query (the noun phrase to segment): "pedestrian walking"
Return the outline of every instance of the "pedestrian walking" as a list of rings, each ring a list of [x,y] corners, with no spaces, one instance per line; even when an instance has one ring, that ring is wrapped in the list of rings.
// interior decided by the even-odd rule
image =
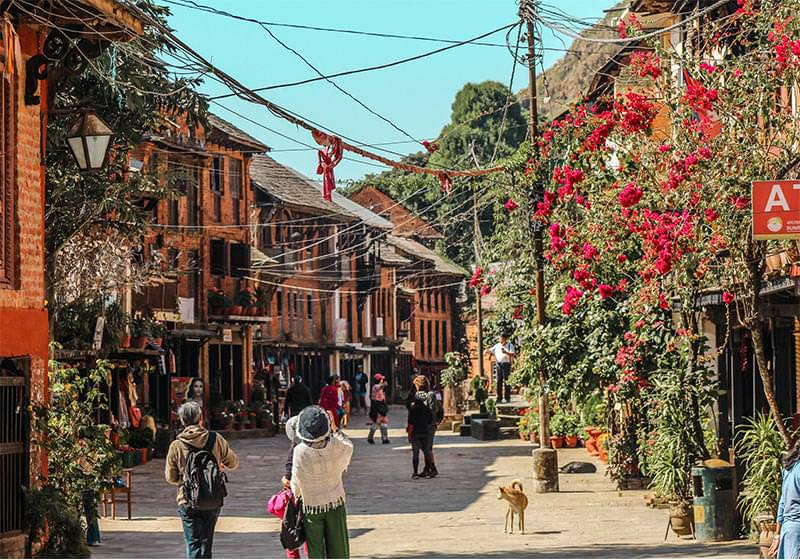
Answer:
[[[408,413],[407,430],[409,442],[412,447],[412,478],[416,479],[427,476],[432,465],[429,452],[430,425],[433,421],[433,416],[427,405],[419,398],[415,396],[408,403]],[[425,461],[425,465],[422,473],[419,472],[419,455],[422,451]]]
[[[289,417],[297,416],[304,408],[314,403],[312,397],[309,387],[303,383],[303,379],[301,375],[295,375],[294,382],[291,387],[287,390],[285,403],[285,407],[288,411]]]
[[[294,448],[290,486],[294,496],[302,499],[305,532],[309,558],[349,558],[350,552],[346,513],[346,501],[342,475],[349,466],[353,451],[352,443],[343,432],[336,427],[333,414],[317,405],[305,408],[298,417],[296,435],[299,442]]]
[[[800,465],[800,440],[798,440],[783,459],[783,466],[781,494],[777,514],[777,532],[770,549],[770,557],[776,557],[782,559],[793,559],[800,558]]]
[[[383,444],[389,444],[388,431],[388,407],[386,403],[386,389],[388,385],[385,378],[382,374],[378,373],[374,376],[375,382],[372,387],[371,394],[368,426],[369,424],[368,443],[375,444],[374,437],[376,429],[380,428],[381,435]]]
[[[294,450],[297,444],[296,429],[299,416],[293,416],[285,423],[285,433],[290,442],[290,446],[282,481],[284,492],[288,492],[288,499],[295,499],[291,492],[291,484]],[[301,558],[300,549],[286,549],[286,555],[288,559],[297,559]],[[281,511],[274,511],[282,520],[284,515],[287,502],[276,503],[276,507],[282,507]],[[308,556],[308,551],[306,546],[306,556]],[[276,500],[276,502],[281,502],[281,500]]]
[[[341,380],[339,383],[339,387],[342,407],[341,410],[341,420],[340,424],[342,428],[346,428],[348,424],[351,411],[352,392],[350,384],[345,380]]]
[[[175,441],[170,444],[165,465],[165,478],[168,483],[178,486],[177,493],[178,511],[182,522],[187,558],[211,558],[215,526],[220,513],[223,498],[226,494],[223,469],[233,470],[238,467],[238,458],[222,436],[203,427],[202,407],[195,401],[187,401],[178,409],[178,417],[184,428]]]
[[[508,379],[510,375],[512,361],[516,356],[514,347],[505,334],[501,334],[499,338],[499,342],[486,351],[487,354],[493,354],[495,358],[495,372],[496,378],[497,400],[498,404],[504,400],[509,403],[511,399],[511,387],[508,383]]]
[[[339,426],[340,395],[339,388],[339,380],[338,376],[329,376],[327,379],[327,384],[322,388],[318,404],[324,409],[332,414],[335,423],[335,427]]]
[[[435,459],[433,451],[436,430],[438,423],[443,419],[443,408],[440,401],[435,392],[431,390],[429,381],[427,377],[423,375],[417,375],[412,381],[415,390],[410,393],[407,404],[410,415],[413,403],[418,400],[425,406],[429,413],[429,419],[426,429],[427,433],[424,440],[425,446],[422,450],[425,457],[425,467],[423,471],[419,476],[430,478],[434,478],[439,474],[435,464]],[[422,414],[420,411],[415,415],[418,419]]]
[[[354,383],[353,392],[356,410],[367,412],[366,395],[367,395],[368,377],[359,366],[358,370],[354,377]]]

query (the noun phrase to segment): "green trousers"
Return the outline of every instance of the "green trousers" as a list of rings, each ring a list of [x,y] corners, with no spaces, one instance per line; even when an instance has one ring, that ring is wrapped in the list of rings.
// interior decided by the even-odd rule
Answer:
[[[308,549],[308,558],[327,558],[346,559],[350,557],[349,542],[345,504],[323,513],[304,513],[304,524]]]

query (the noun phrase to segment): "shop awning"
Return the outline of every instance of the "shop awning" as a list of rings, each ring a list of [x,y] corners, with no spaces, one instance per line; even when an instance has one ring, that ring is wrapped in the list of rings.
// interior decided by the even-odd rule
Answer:
[[[211,330],[198,328],[180,328],[169,331],[169,334],[177,338],[194,339],[207,339],[217,337],[219,333]]]

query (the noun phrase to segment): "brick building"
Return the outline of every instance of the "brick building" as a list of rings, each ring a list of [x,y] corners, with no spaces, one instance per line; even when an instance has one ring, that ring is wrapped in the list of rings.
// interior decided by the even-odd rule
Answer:
[[[54,4],[41,14],[24,12],[4,4],[2,9],[9,18],[4,25],[0,53],[3,63],[0,79],[0,154],[0,318],[0,470],[0,557],[22,557],[25,551],[23,486],[34,484],[39,475],[46,473],[46,458],[31,447],[26,406],[28,400],[44,401],[47,397],[48,321],[45,298],[44,247],[45,172],[43,167],[46,134],[48,83],[35,79],[49,62],[41,54],[44,41],[55,26],[63,25],[70,16]],[[119,30],[137,35],[142,32],[142,23],[117,2],[109,0],[75,0],[88,13],[94,14],[109,34]],[[80,28],[81,37],[93,42],[99,39],[92,28]]]
[[[128,294],[129,308],[135,314],[151,315],[169,327],[164,343],[165,358],[162,363],[165,375],[146,376],[140,402],[151,405],[161,419],[172,413],[189,379],[200,378],[204,382],[206,403],[213,399],[248,401],[253,374],[251,357],[253,333],[266,319],[236,305],[239,292],[256,287],[249,278],[251,262],[250,208],[255,199],[250,182],[250,167],[253,155],[268,151],[267,146],[215,115],[209,115],[209,130],[166,119],[162,131],[149,137],[140,147],[136,156],[143,164],[143,172],[155,175],[160,182],[169,182],[175,189],[176,195],[160,201],[153,207],[152,225],[145,244],[148,257],[157,251],[164,260],[164,273],[141,292]],[[225,295],[228,305],[209,306],[209,294],[212,290]]]
[[[405,206],[373,186],[364,186],[349,194],[350,199],[374,213],[388,220],[394,224],[392,232],[396,236],[413,238],[430,248],[438,239],[443,239],[443,235],[427,222],[415,214]]]

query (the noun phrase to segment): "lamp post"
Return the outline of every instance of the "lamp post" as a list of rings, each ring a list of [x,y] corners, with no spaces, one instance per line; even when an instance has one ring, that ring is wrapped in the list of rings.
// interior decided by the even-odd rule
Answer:
[[[81,171],[96,171],[101,169],[105,164],[113,131],[103,120],[92,111],[83,113],[72,126],[66,136],[66,142],[78,166]]]

